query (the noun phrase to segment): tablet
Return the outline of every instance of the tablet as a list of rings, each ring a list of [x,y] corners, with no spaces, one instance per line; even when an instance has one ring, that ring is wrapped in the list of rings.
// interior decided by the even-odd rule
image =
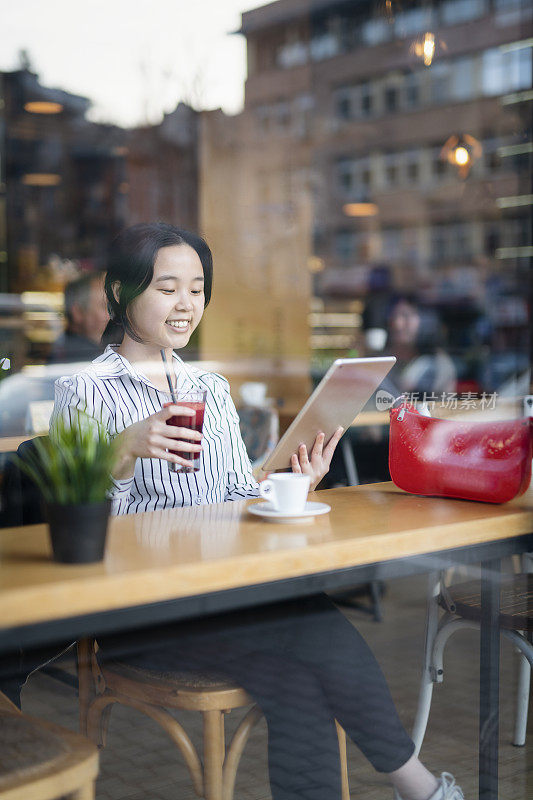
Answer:
[[[310,453],[318,431],[324,431],[326,444],[340,425],[346,430],[379,386],[397,360],[393,357],[377,357],[375,358],[340,359],[334,362],[304,405],[275,448],[263,464],[262,469],[268,472],[290,468],[290,460],[293,453],[297,452],[299,445],[305,443]]]

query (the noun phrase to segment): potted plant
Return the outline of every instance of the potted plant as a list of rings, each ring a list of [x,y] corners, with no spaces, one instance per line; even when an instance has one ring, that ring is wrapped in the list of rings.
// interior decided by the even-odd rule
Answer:
[[[54,560],[65,563],[88,563],[101,561],[103,557],[111,502],[106,495],[112,484],[111,475],[115,458],[115,447],[105,430],[98,423],[79,412],[76,424],[68,424],[60,418],[54,425],[50,437],[34,439],[34,447],[21,458],[17,459],[19,466],[36,484],[41,492],[49,525]]]

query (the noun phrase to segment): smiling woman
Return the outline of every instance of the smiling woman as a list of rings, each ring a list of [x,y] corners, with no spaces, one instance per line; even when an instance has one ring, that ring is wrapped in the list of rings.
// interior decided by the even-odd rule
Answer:
[[[111,320],[104,336],[109,343],[104,353],[82,372],[58,381],[52,423],[59,417],[68,419],[81,408],[105,427],[110,437],[116,440],[119,457],[113,472],[113,512],[118,514],[258,496],[258,489],[240,433],[238,418],[226,380],[221,376],[186,365],[173,351],[186,346],[200,322],[211,295],[213,267],[211,251],[204,240],[197,235],[164,223],[133,225],[118,236],[111,252],[105,284]],[[168,382],[161,356],[162,349],[173,368],[174,388],[181,394],[199,390],[206,393],[205,413],[202,434],[186,426],[176,426],[166,423],[174,416],[190,417],[195,413],[184,405],[168,405]],[[319,430],[311,453],[303,446],[293,455],[292,470],[310,475],[313,489],[328,470],[332,455],[342,431],[338,430],[327,445]],[[170,464],[187,470],[200,451],[202,455],[200,470],[191,476],[187,472],[175,473]]]
[[[180,360],[173,349],[185,346],[201,319],[211,294],[212,256],[204,239],[165,224],[135,225],[117,237],[106,277],[106,291],[116,338],[90,366],[73,377],[59,379],[51,429],[58,418],[70,421],[81,409],[104,426],[117,445],[120,460],[113,470],[112,502],[115,513],[131,513],[259,496],[226,380],[219,375],[192,368]],[[406,800],[460,800],[463,794],[438,783],[413,754],[414,748],[398,717],[381,672],[363,639],[325,596],[319,596],[252,610],[250,614],[220,615],[202,631],[202,626],[173,626],[164,631],[136,632],[99,638],[99,658],[118,656],[133,666],[168,671],[211,668],[215,663],[222,673],[245,688],[259,704],[269,725],[269,766],[273,800],[300,800],[304,797],[339,800],[341,793],[336,718],[378,771],[387,772]],[[173,368],[176,392],[200,390],[206,395],[203,432],[166,424],[172,416],[192,417],[194,412],[178,403],[166,406],[167,382],[160,351]],[[318,432],[310,455],[303,444],[291,458],[292,471],[309,475],[313,489],[327,471],[342,431],[340,427],[324,447],[324,433]],[[170,465],[195,466],[190,459],[201,450],[202,458],[198,472],[172,472]]]

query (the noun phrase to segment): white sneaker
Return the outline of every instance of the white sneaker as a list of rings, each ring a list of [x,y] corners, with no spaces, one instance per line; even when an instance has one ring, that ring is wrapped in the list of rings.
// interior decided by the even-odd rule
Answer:
[[[462,789],[456,785],[455,779],[453,775],[444,771],[440,776],[438,789],[427,800],[464,800],[464,795]],[[394,790],[394,800],[402,800],[402,798],[396,790]]]
[[[464,800],[464,795],[462,790],[456,783],[454,776],[448,772],[443,772],[440,777],[439,782],[439,787],[434,794],[432,794],[429,800]]]

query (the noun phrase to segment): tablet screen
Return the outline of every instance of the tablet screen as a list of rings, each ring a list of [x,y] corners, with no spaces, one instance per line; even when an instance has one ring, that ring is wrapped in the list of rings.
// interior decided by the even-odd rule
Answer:
[[[396,361],[395,357],[380,357],[378,358],[340,359],[335,361],[307,401],[262,467],[264,471],[282,470],[290,468],[290,457],[297,451],[300,444],[305,443],[309,452],[319,431],[324,431],[326,443],[340,425],[347,429],[381,383]]]

